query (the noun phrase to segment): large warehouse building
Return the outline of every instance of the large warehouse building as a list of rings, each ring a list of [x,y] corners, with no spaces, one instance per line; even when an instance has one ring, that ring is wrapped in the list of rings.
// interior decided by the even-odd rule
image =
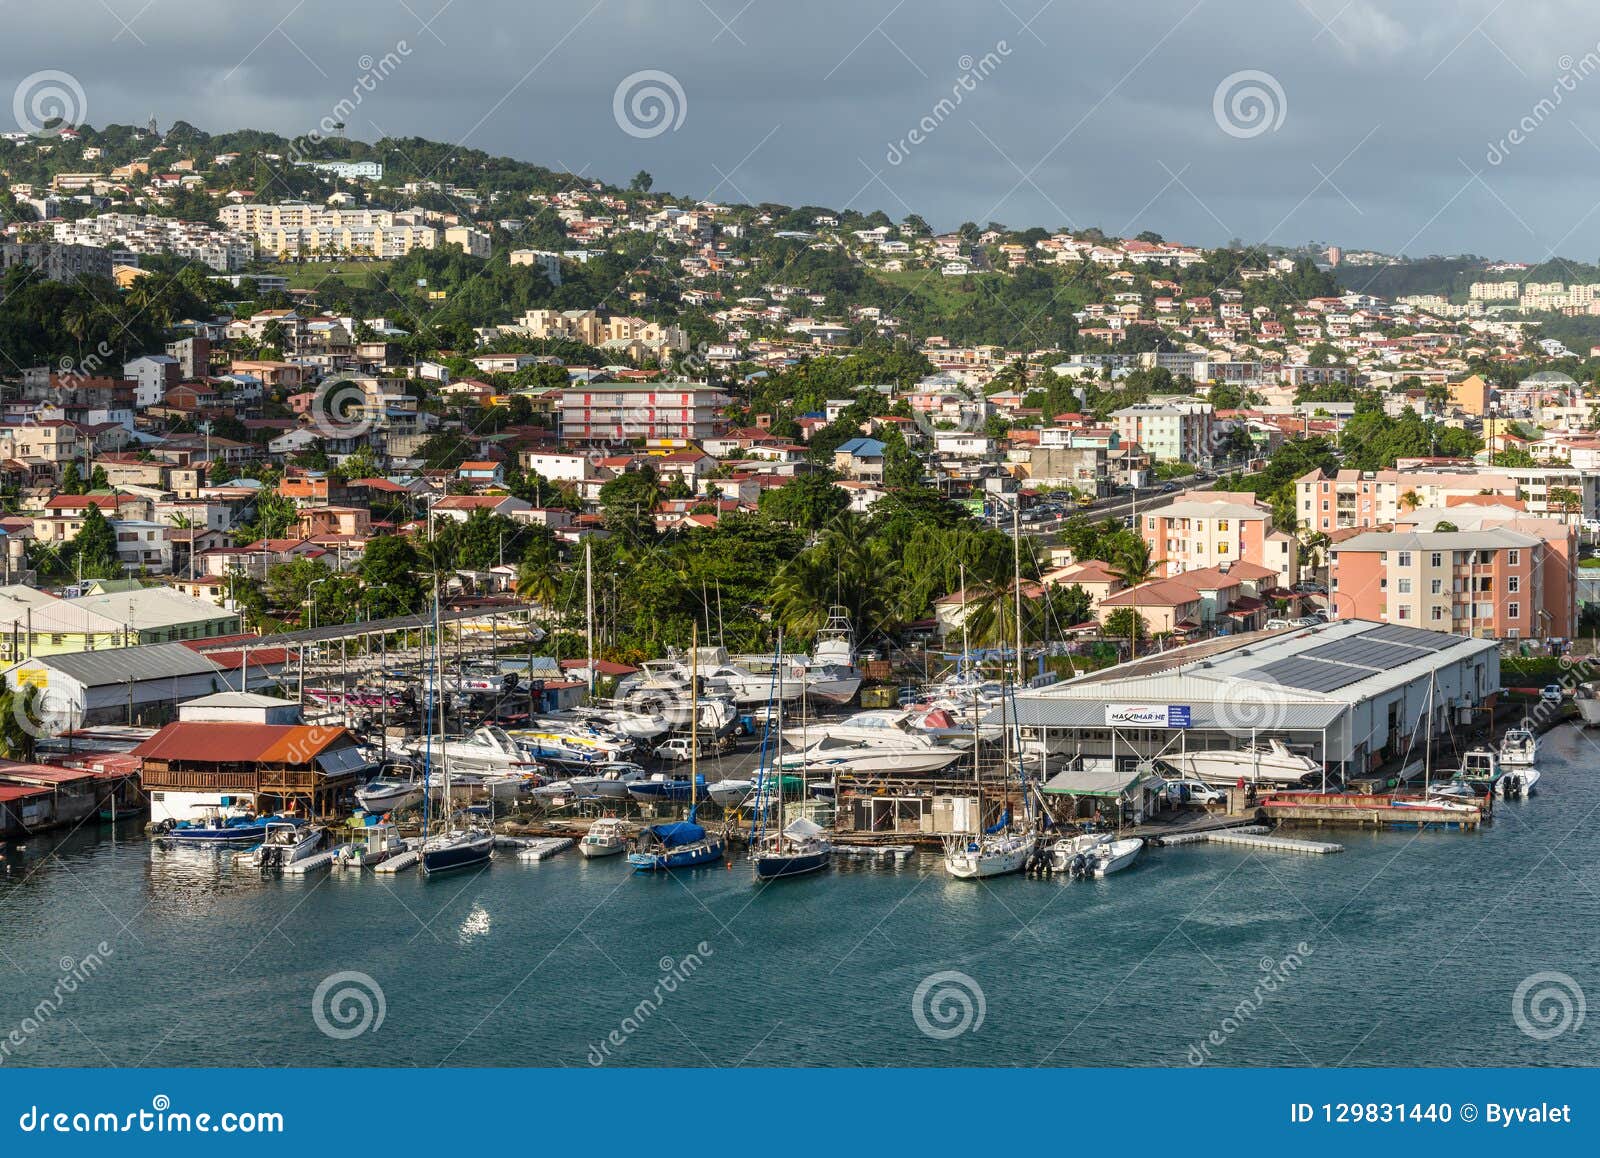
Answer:
[[[1359,777],[1427,734],[1430,704],[1436,738],[1492,702],[1501,684],[1497,643],[1356,619],[1316,627],[1227,637],[1186,646],[1018,696],[1016,718],[1029,745],[1042,743],[1050,753],[1133,769],[1144,760],[1214,748],[1234,748],[1276,740],[1324,765],[1330,779]]]

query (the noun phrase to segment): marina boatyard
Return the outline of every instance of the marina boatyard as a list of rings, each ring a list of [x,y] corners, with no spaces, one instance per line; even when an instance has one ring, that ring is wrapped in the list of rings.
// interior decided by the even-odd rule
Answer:
[[[966,1059],[1052,1064],[1190,1060],[1183,1024],[1264,960],[1308,960],[1293,1037],[1241,1032],[1232,1061],[1286,1064],[1312,1043],[1372,1063],[1448,1059],[1454,1046],[1419,1032],[1411,1000],[1379,984],[1367,1005],[1396,1030],[1374,1039],[1327,1016],[1353,974],[1432,978],[1469,1005],[1494,993],[1496,943],[1556,943],[1593,898],[1561,896],[1534,872],[1540,844],[1594,844],[1593,829],[1570,823],[1585,799],[1591,741],[1564,705],[1513,704],[1502,688],[1494,644],[1360,621],[1245,635],[1165,651],[1073,679],[1010,681],[1016,665],[961,663],[882,709],[812,701],[807,686],[836,687],[856,661],[850,652],[739,658],[704,648],[589,692],[587,675],[538,654],[538,633],[509,610],[492,623],[440,614],[294,635],[22,661],[23,686],[62,696],[34,765],[0,764],[0,812],[6,819],[0,906],[25,915],[23,940],[36,950],[92,935],[120,965],[73,1019],[83,1032],[43,1032],[33,1059],[54,1064],[95,1059],[241,1063],[285,1047],[314,1062],[327,1052],[290,1018],[220,1037],[205,1030],[241,999],[279,1014],[305,978],[357,967],[395,1007],[415,1007],[437,983],[453,994],[429,1035],[412,1031],[347,1056],[381,1065],[541,1059],[593,1064],[941,1060],[936,1038],[877,1028],[865,976],[953,968],[980,990],[998,1029]],[[683,1002],[692,1046],[657,1034],[597,1063],[587,1051],[638,974],[690,951],[728,975]],[[740,998],[734,976],[766,976],[805,961],[805,1007]],[[194,983],[164,979],[180,940]],[[855,1034],[819,1046],[805,1019]],[[126,1024],[111,1014],[133,986],[142,997]],[[1524,921],[1501,924],[1496,907],[1513,895]],[[752,1037],[732,1018],[773,1013]],[[1022,1012],[1047,982],[1049,1012]],[[226,656],[206,674],[185,656]],[[1490,1043],[1514,1061],[1519,1042]]]

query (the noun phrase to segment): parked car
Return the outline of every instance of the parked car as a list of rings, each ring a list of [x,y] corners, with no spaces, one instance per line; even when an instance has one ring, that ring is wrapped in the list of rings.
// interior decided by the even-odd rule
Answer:
[[[1542,688],[1540,694],[1541,701],[1548,704],[1560,704],[1564,696],[1564,690],[1560,684],[1549,684]]]
[[[658,760],[666,762],[680,762],[698,758],[705,754],[703,743],[697,749],[695,741],[687,737],[674,737],[662,742],[651,754]]]
[[[1266,630],[1273,631],[1289,629],[1294,624],[1290,620],[1282,618],[1272,618],[1267,620],[1264,626]]]
[[[1226,801],[1227,797],[1225,790],[1217,788],[1195,779],[1183,779],[1175,781],[1169,781],[1166,790],[1168,798],[1175,801],[1187,800],[1204,804]]]
[[[1581,528],[1583,532],[1591,535],[1600,536],[1600,519],[1589,518],[1583,520],[1581,524]]]
[[[1321,625],[1324,620],[1311,616],[1303,616],[1289,620],[1290,625],[1297,628],[1304,627],[1312,627]]]

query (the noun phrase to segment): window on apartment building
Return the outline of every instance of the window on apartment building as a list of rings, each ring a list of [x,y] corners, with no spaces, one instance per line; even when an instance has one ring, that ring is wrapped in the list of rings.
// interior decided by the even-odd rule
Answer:
[[[1430,594],[1438,595],[1442,593],[1442,581],[1439,579],[1434,579],[1430,581]]]
[[[1412,553],[1408,551],[1402,551],[1398,553],[1398,566],[1403,567],[1408,567],[1412,566]]]
[[[1477,553],[1477,564],[1481,566],[1488,566],[1492,564],[1493,558],[1492,552],[1487,550],[1482,550]]]
[[[1406,605],[1397,606],[1397,619],[1402,621],[1411,619],[1411,608]]]
[[[1434,552],[1430,554],[1430,566],[1436,568],[1442,566],[1442,553],[1438,552]]]
[[[1507,603],[1507,617],[1510,619],[1520,619],[1520,603],[1515,601]]]
[[[1520,550],[1516,549],[1512,549],[1507,552],[1507,561],[1509,565],[1520,565]]]
[[[1430,615],[1431,620],[1437,622],[1443,620],[1443,609],[1438,606],[1433,606]]]
[[[1225,519],[1219,519],[1217,522],[1217,532],[1227,532],[1229,529],[1229,522]]]
[[[1218,544],[1216,550],[1218,554],[1225,555],[1229,553],[1229,545],[1226,541]]]
[[[1327,512],[1330,509],[1328,500],[1324,499],[1322,502],[1321,509],[1323,512]]]
[[[1407,578],[1402,578],[1397,581],[1397,591],[1401,594],[1412,594],[1412,581]]]
[[[1386,577],[1379,579],[1379,586],[1380,590],[1386,590],[1388,585],[1388,581]]]
[[[1510,576],[1507,580],[1507,592],[1513,594],[1520,592],[1520,577],[1516,576]]]

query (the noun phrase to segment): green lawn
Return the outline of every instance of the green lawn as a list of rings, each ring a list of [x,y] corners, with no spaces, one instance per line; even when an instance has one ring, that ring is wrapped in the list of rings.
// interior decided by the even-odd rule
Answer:
[[[268,266],[256,272],[287,277],[291,289],[315,289],[324,284],[339,282],[355,285],[369,285],[369,279],[394,264],[390,261],[332,262],[285,263]]]

